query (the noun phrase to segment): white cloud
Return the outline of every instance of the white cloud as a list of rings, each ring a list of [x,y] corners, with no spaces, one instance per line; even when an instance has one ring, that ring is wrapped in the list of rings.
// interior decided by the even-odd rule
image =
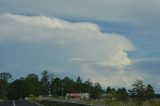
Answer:
[[[122,68],[126,66],[131,64],[131,60],[128,56],[127,52],[134,50],[134,46],[132,45],[131,41],[122,35],[117,34],[113,33],[105,33],[101,31],[99,26],[95,24],[86,22],[81,22],[73,23],[60,19],[54,17],[52,18],[47,17],[43,16],[27,16],[8,14],[0,14],[0,43],[2,46],[8,43],[14,43],[18,42],[24,45],[30,44],[31,46],[35,44],[39,45],[45,45],[49,48],[48,52],[51,50],[56,51],[57,55],[49,55],[50,59],[58,57],[60,57],[56,60],[53,59],[52,62],[59,64],[63,64],[63,69],[62,67],[54,68],[55,69],[62,69],[68,71],[70,71],[66,69],[72,69],[74,66],[75,73],[79,73],[83,75],[84,78],[88,77],[95,76],[93,81],[99,81],[104,84],[107,79],[107,84],[117,84],[119,83],[124,85],[135,79],[135,76],[129,78],[127,73],[122,71],[113,72],[109,71],[109,77],[107,71],[103,72],[103,74],[97,74],[101,72],[101,68],[98,68],[99,71],[97,73],[94,66],[103,67],[117,67]],[[40,57],[44,57],[43,53],[39,53]],[[65,52],[61,52],[62,49],[65,49]],[[40,47],[42,50],[43,52],[43,47]],[[75,68],[74,65],[79,66]],[[121,82],[118,81],[122,78]],[[48,66],[53,68],[54,66]]]
[[[158,57],[142,57],[144,58],[140,57],[142,58],[137,58],[133,60],[133,63],[138,63],[151,62],[160,61],[160,58]]]
[[[86,80],[89,79],[93,82],[99,82],[105,89],[108,86],[119,88],[117,87],[124,87],[124,86],[128,88],[130,88],[132,85],[136,80],[136,79],[140,80],[138,79],[144,79],[142,74],[141,73],[141,72],[134,71],[128,70],[127,70],[124,68],[108,67],[104,67],[102,68],[88,64],[81,64],[80,67],[81,71],[82,69],[82,74]]]
[[[80,58],[84,59],[89,58],[95,60],[100,64],[102,64],[106,66],[114,66],[129,65],[131,62],[129,58],[128,57],[126,52],[129,51],[133,50],[134,48],[131,42],[126,38],[121,35],[116,34],[104,33],[100,31],[98,26],[96,24],[88,23],[72,23],[56,18],[50,18],[42,16],[32,16],[32,17],[16,15],[8,14],[2,14],[0,18],[1,20],[1,31],[0,29],[1,35],[1,41],[12,40],[10,41],[37,42],[47,42],[54,45],[56,44],[65,45],[72,45],[72,48],[69,48],[73,51],[73,58]]]

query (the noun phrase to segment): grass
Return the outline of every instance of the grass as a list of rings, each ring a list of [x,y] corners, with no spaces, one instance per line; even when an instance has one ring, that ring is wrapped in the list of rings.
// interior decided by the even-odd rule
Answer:
[[[88,104],[92,104],[96,106],[139,106],[135,103],[137,102],[127,101],[125,102],[113,100],[110,102],[109,102],[104,99],[97,99],[95,100],[81,100],[82,102]],[[160,106],[160,99],[153,99],[155,100],[151,100],[147,101],[140,106]]]
[[[0,102],[3,102],[5,100],[1,99],[0,98]]]
[[[85,104],[93,104],[95,106],[139,106],[135,104],[137,103],[131,101],[127,101],[125,102],[113,100],[112,101],[108,101],[105,99],[94,99],[96,100],[88,99],[81,99],[77,102]],[[140,106],[160,106],[160,99],[155,99],[154,100],[150,100],[146,101],[143,105]],[[41,99],[37,97],[29,97],[29,101],[30,99],[33,103],[34,102],[40,103],[41,101]],[[48,100],[60,100],[63,98],[53,97],[49,97],[50,99]],[[70,100],[66,100],[64,101],[68,101]],[[58,106],[60,105],[58,104],[57,104]]]
[[[34,101],[38,101],[37,100],[38,97],[29,97],[28,100]]]

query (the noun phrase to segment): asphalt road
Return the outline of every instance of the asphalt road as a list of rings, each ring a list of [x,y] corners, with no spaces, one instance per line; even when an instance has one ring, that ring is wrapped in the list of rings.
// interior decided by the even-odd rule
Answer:
[[[6,101],[2,102],[1,101],[0,106],[43,106],[41,105],[40,105],[26,101],[27,100],[13,100],[15,101],[11,100]]]

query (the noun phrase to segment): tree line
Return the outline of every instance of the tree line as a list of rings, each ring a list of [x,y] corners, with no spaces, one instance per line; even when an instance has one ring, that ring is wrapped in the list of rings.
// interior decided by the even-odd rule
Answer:
[[[44,70],[41,74],[41,79],[39,79],[38,75],[34,74],[29,74],[25,77],[22,77],[18,79],[11,81],[12,77],[11,73],[5,72],[0,73],[0,98],[11,99],[15,99],[24,98],[30,96],[40,96],[38,95],[47,96],[51,95],[54,96],[65,96],[67,92],[68,93],[89,93],[91,98],[93,99],[100,98],[104,95],[101,94],[106,94],[110,99],[108,100],[112,101],[113,98],[117,100],[125,101],[130,100],[135,101],[139,104],[141,104],[146,100],[153,99],[155,95],[154,89],[150,84],[146,85],[144,83],[142,80],[138,80],[133,83],[132,85],[132,89],[126,90],[126,88],[121,88],[117,89],[109,87],[105,90],[101,88],[103,87],[98,83],[94,83],[89,80],[83,82],[79,75],[76,80],[74,80],[68,77],[65,77],[62,79],[49,72],[48,70]]]
[[[0,73],[0,98],[15,99],[24,98],[30,96],[46,96],[50,95],[55,96],[64,96],[68,93],[94,93],[100,93],[105,92],[99,83],[94,83],[94,84],[90,81],[89,80],[84,82],[81,79],[79,75],[76,81],[68,77],[65,77],[62,79],[54,75],[47,70],[44,70],[41,74],[41,79],[39,79],[38,75],[34,74],[29,74],[25,77],[22,77],[13,81],[9,81],[12,80],[12,76],[10,73],[6,72],[4,72]]]

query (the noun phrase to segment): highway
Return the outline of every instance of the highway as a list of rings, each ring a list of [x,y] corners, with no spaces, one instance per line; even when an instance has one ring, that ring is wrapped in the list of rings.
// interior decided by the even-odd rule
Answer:
[[[25,100],[6,100],[8,101],[0,102],[0,106],[43,106],[45,105],[41,105],[29,102]]]

